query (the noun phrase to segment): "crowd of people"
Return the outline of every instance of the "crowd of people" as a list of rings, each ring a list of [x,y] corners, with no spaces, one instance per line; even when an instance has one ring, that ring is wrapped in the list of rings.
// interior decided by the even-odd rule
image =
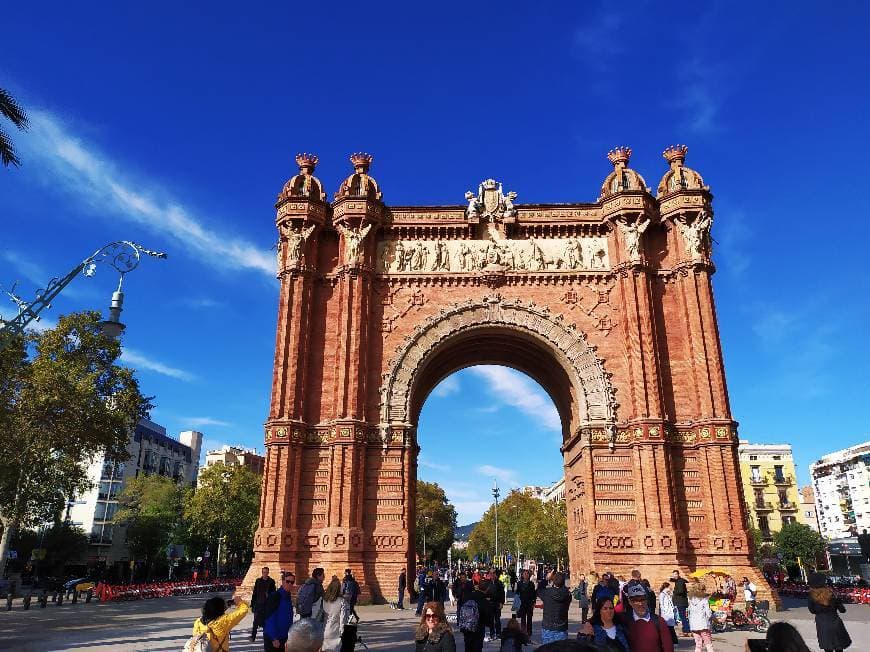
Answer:
[[[490,567],[465,570],[429,569],[419,566],[411,587],[403,571],[399,578],[399,599],[395,606],[401,610],[406,590],[416,602],[416,614],[421,618],[414,634],[416,652],[456,652],[456,639],[444,605],[455,606],[455,625],[463,639],[465,652],[482,652],[485,643],[497,641],[500,652],[522,652],[523,646],[534,645],[544,652],[673,652],[680,636],[693,638],[696,652],[713,652],[711,596],[704,581],[682,577],[678,569],[655,590],[638,569],[631,572],[628,580],[609,572],[578,576],[569,590],[564,572],[547,568],[536,578],[526,569],[519,577]],[[355,608],[361,590],[349,568],[342,579],[334,575],[326,585],[324,569],[316,568],[294,594],[296,579],[293,573],[282,573],[278,585],[265,567],[254,585],[250,605],[237,597],[230,601],[214,597],[205,602],[185,650],[201,650],[207,642],[213,652],[229,652],[230,631],[252,611],[254,616],[250,638],[253,642],[262,628],[264,652],[344,652],[355,649],[357,616]],[[846,610],[821,573],[810,576],[808,609],[815,617],[819,646],[827,652],[843,652],[852,642],[840,616]],[[810,652],[799,633],[787,623],[773,623],[764,639],[746,643],[748,652],[763,649],[769,652]],[[715,592],[737,598],[738,584],[728,576],[711,584]],[[748,609],[755,604],[757,587],[745,576],[740,584]],[[569,609],[575,600],[582,614],[576,636],[569,635]],[[533,615],[538,601],[541,606],[540,630],[535,632]],[[511,594],[507,620],[502,628],[508,597]]]

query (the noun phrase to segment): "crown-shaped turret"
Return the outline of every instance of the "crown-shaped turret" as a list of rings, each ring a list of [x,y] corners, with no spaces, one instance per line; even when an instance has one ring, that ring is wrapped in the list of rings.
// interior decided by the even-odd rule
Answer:
[[[305,197],[319,201],[326,201],[326,196],[321,183],[313,174],[318,162],[317,154],[301,153],[296,156],[296,162],[299,167],[299,173],[287,181],[278,197],[278,202],[294,197]]]
[[[365,197],[378,200],[382,200],[382,193],[375,179],[368,175],[368,171],[373,160],[373,156],[363,152],[351,154],[350,161],[354,168],[354,173],[343,182],[335,195],[335,200],[344,197]]]
[[[682,190],[709,190],[709,187],[705,185],[703,179],[699,173],[683,165],[689,148],[684,145],[678,144],[667,147],[662,155],[669,164],[670,168],[661,179],[657,189],[657,195],[661,196]]]
[[[622,191],[649,191],[642,176],[634,170],[630,169],[628,165],[632,152],[631,148],[623,145],[612,149],[608,152],[607,157],[615,168],[607,177],[602,185],[599,200]]]

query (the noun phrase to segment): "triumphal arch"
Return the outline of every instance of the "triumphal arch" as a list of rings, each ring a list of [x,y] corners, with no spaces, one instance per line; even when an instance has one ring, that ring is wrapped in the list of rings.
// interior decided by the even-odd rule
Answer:
[[[668,165],[654,193],[629,165],[631,150],[620,146],[607,154],[612,166],[594,203],[524,204],[517,202],[521,180],[475,182],[460,204],[445,206],[390,206],[370,172],[371,155],[351,155],[354,170],[330,200],[315,173],[316,155],[298,155],[299,173],[287,182],[277,200],[279,306],[271,407],[265,431],[267,458],[252,574],[263,564],[307,574],[313,566],[324,566],[330,575],[351,567],[367,595],[393,597],[399,572],[413,563],[418,414],[429,392],[447,375],[472,364],[503,364],[527,373],[549,392],[561,417],[571,570],[575,571],[640,569],[654,581],[676,568],[724,567],[754,577],[738,473],[736,424],[730,412],[711,281],[712,194],[698,173],[685,166],[686,146],[671,146],[663,153]]]

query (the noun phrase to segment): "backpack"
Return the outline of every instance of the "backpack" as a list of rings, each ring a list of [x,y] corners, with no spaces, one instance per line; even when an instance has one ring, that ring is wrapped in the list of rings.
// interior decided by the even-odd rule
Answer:
[[[211,638],[214,634],[210,626],[206,625],[207,631],[200,634],[195,634],[190,637],[186,643],[182,652],[214,652],[221,649],[225,638],[219,641],[216,648],[212,647],[211,642]]]
[[[309,617],[311,616],[314,604],[315,592],[315,584],[312,582],[306,582],[299,590],[297,596],[297,610],[301,617]]]
[[[463,603],[459,613],[458,622],[460,631],[466,632],[475,632],[478,630],[480,617],[479,609],[476,600],[470,599]]]

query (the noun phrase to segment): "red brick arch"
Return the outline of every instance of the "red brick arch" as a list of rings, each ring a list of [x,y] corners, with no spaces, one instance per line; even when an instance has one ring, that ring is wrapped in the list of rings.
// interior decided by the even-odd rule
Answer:
[[[736,424],[730,412],[713,297],[709,231],[713,198],[698,174],[683,167],[685,147],[665,151],[671,166],[655,198],[640,175],[627,168],[629,149],[611,151],[614,168],[595,203],[514,205],[515,195],[490,178],[466,195],[467,206],[391,207],[383,204],[380,187],[368,174],[369,156],[353,155],[355,170],[329,204],[312,172],[317,157],[303,155],[299,172],[278,198],[280,292],[272,397],[265,435],[267,456],[253,571],[264,564],[306,573],[323,565],[331,575],[352,567],[369,597],[392,597],[399,570],[413,567],[414,492],[417,467],[416,425],[422,404],[438,382],[457,369],[476,364],[503,364],[526,372],[550,393],[562,420],[570,563],[573,571],[641,569],[654,582],[675,568],[725,567],[754,578],[736,455]]]

